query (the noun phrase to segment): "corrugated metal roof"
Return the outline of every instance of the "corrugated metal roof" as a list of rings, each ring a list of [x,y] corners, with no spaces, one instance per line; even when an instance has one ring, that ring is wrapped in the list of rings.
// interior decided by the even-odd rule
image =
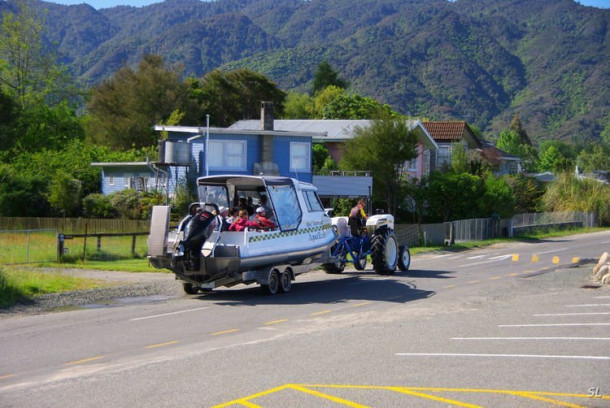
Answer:
[[[342,142],[352,138],[356,127],[368,128],[371,124],[372,120],[349,120],[315,119],[293,119],[281,120],[276,119],[274,122],[274,130],[279,131],[304,132],[324,132],[328,134],[324,141],[329,142]],[[407,123],[410,128],[420,127],[423,134],[419,137],[428,148],[436,148],[437,147],[427,130],[422,126],[420,120],[407,120]],[[260,120],[241,120],[229,127],[229,129],[244,130],[251,130],[260,129]]]
[[[370,125],[370,120],[276,120],[274,122],[274,130],[278,131],[327,133],[326,141],[343,141],[352,138],[353,131],[356,126],[367,127]],[[253,130],[260,129],[260,120],[241,120],[230,126],[230,129],[245,130]]]

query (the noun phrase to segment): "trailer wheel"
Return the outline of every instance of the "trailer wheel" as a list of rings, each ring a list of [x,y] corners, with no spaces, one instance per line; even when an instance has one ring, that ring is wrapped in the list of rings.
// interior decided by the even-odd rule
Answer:
[[[340,261],[336,261],[338,262],[323,264],[323,268],[326,273],[329,274],[340,274],[344,271],[345,265],[345,263]]]
[[[261,284],[261,288],[262,292],[266,295],[274,295],[278,293],[280,284],[279,272],[275,269],[269,274],[268,283],[266,284]]]
[[[372,241],[372,245],[371,256],[374,268],[376,273],[382,275],[389,275],[394,274],[398,261],[398,246],[396,237],[392,231],[388,231],[386,228],[382,228],[374,237]]]
[[[409,248],[405,245],[401,245],[399,248],[398,266],[400,270],[404,272],[408,271],[410,264],[411,258]]]
[[[358,258],[354,261],[354,265],[355,269],[361,271],[365,269],[367,264],[367,257],[365,256],[361,258],[359,257],[362,255],[358,254]]]
[[[287,293],[291,290],[292,278],[291,273],[289,269],[286,269],[280,274],[279,279],[279,291],[283,293]]]
[[[196,286],[192,284],[187,282],[183,282],[183,289],[186,294],[193,295],[197,294],[199,292],[199,288]]]

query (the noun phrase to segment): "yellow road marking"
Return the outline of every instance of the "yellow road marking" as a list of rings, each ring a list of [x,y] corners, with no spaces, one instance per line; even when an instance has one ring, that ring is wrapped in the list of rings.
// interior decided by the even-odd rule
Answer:
[[[322,315],[322,314],[326,314],[331,312],[331,310],[323,310],[325,311],[315,312],[317,313],[312,313],[311,316]]]
[[[557,256],[554,256],[552,259],[552,263],[555,264],[559,264],[560,260],[561,259]]]
[[[214,336],[219,335],[233,333],[239,331],[239,329],[228,329],[230,330],[218,331],[220,332],[211,333],[210,335]]]
[[[387,389],[405,394],[441,402],[462,407],[473,408],[482,408],[479,406],[466,403],[450,399],[448,399],[431,395],[418,392],[412,391],[407,388],[397,387],[387,387]]]
[[[580,262],[580,258],[578,257],[573,257],[572,259],[572,263],[576,263]]]
[[[255,404],[248,401],[240,401],[239,404],[245,406],[249,408],[262,408],[262,406],[258,405]]]
[[[327,394],[312,390],[296,384],[292,384],[289,388],[299,391],[315,396],[334,402],[351,407],[358,408],[368,408],[367,406],[363,405],[347,400]]]
[[[511,276],[512,277],[517,276],[520,274],[518,273],[510,273],[512,274],[508,274],[507,276]]]
[[[0,380],[7,379],[15,376],[15,374],[10,374],[8,375],[0,376]]]
[[[572,398],[589,399],[592,397],[588,394],[563,393],[549,392],[529,391],[494,389],[445,388],[439,387],[407,387],[385,386],[359,385],[313,384],[285,384],[285,385],[218,405],[212,408],[221,408],[238,405],[254,408],[259,406],[249,401],[287,389],[291,389],[302,392],[335,402],[347,406],[360,408],[365,406],[340,398],[327,394],[313,390],[311,388],[327,388],[363,390],[387,390],[402,393],[416,397],[424,398],[463,407],[478,407],[467,403],[427,394],[422,392],[450,392],[480,394],[484,393],[491,394],[497,394],[512,395],[517,397],[538,400],[557,405],[569,407],[581,407],[579,405],[554,399],[564,397]],[[597,399],[604,400],[610,400],[610,396],[601,396]]]
[[[270,321],[263,324],[267,325],[272,325],[282,323],[288,321],[288,319],[281,319],[279,320]]]
[[[238,404],[249,406],[246,404],[252,404],[247,401],[253,399],[254,399],[271,394],[281,391],[290,387],[288,384],[268,390],[257,393],[246,397],[231,401],[218,405],[217,405],[212,408],[222,408]]]
[[[442,287],[447,289],[448,288],[452,288],[457,286],[455,285],[450,285]]]
[[[512,261],[519,261],[519,254],[513,254],[512,259]]]
[[[482,282],[479,280],[475,280],[467,282],[470,284],[478,283]]]
[[[503,278],[500,276],[494,276],[496,277],[491,277],[490,280],[497,280]]]
[[[514,395],[530,399],[542,401],[550,403],[556,405],[575,408],[581,408],[582,406],[575,404],[570,403],[561,401],[554,399],[544,397],[527,392],[515,392]]]
[[[363,302],[361,303],[357,303],[359,304],[352,305],[352,307],[358,307],[370,304],[373,302]]]
[[[538,262],[539,262],[539,258],[538,255],[535,254],[531,256],[531,262],[535,263]]]
[[[171,341],[169,342],[161,343],[147,346],[144,348],[148,349],[151,349],[161,347],[178,343],[178,341]]]
[[[97,357],[93,357],[75,361],[70,362],[63,364],[66,365],[74,365],[89,362],[102,359],[105,356],[95,356]]]

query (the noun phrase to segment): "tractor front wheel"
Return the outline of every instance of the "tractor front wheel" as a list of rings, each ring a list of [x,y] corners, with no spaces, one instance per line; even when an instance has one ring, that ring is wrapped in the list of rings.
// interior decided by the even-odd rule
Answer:
[[[399,251],[397,239],[394,233],[384,228],[376,233],[372,241],[371,256],[374,269],[377,274],[384,275],[389,275],[394,274],[398,263],[398,259]]]

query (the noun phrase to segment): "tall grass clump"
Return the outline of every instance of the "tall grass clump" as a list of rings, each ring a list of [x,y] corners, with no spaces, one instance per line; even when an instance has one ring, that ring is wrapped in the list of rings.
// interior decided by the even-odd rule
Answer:
[[[542,198],[542,204],[545,211],[554,212],[579,211],[584,212],[593,212],[597,214],[598,224],[601,226],[610,226],[610,186],[595,180],[589,179],[580,179],[569,173],[559,174],[556,180],[550,184]]]

